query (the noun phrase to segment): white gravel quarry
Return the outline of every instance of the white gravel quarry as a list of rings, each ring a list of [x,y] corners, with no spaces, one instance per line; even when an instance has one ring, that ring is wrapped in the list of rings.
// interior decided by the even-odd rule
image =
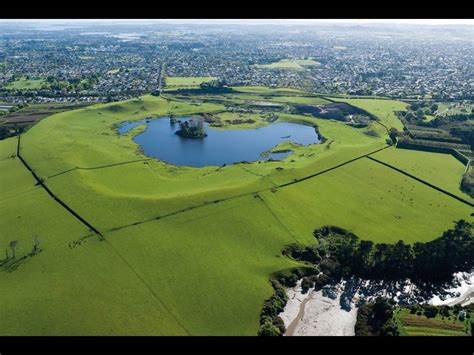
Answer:
[[[357,317],[357,308],[352,304],[351,310],[347,311],[341,308],[340,303],[341,289],[336,287],[335,292],[336,298],[332,299],[323,295],[323,291],[314,291],[314,289],[309,290],[306,294],[302,294],[301,289],[301,282],[299,281],[296,287],[288,290],[289,299],[284,311],[280,315],[287,329],[285,336],[351,336],[355,335],[354,329]]]

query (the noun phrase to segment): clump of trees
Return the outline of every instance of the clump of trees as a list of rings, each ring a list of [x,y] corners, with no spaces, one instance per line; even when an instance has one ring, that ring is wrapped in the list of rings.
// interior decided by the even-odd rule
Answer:
[[[399,336],[400,334],[397,326],[393,320],[393,314],[395,302],[384,298],[378,297],[375,302],[363,305],[359,308],[355,328],[355,336]]]
[[[319,244],[311,245],[292,244],[283,249],[283,254],[293,259],[307,263],[309,267],[274,274],[270,280],[275,291],[273,296],[265,302],[260,318],[260,326],[259,335],[283,335],[285,330],[283,323],[278,315],[283,311],[287,301],[285,287],[294,287],[299,279],[302,279],[301,287],[303,294],[313,287],[318,290],[331,283],[353,276],[364,279],[394,281],[410,279],[414,283],[422,284],[451,281],[453,272],[471,271],[474,266],[474,224],[460,219],[453,228],[445,231],[438,239],[425,243],[406,244],[401,240],[394,244],[379,243],[375,245],[372,241],[360,240],[355,234],[336,226],[326,226],[315,230],[313,234]],[[378,297],[375,302],[359,307],[356,329],[356,335],[399,335],[396,324],[392,321],[394,302]],[[438,311],[427,306],[420,311],[428,317],[435,317]]]
[[[321,287],[322,283],[331,280],[336,282],[342,278],[348,278],[354,276],[365,279],[392,281],[411,279],[414,283],[439,282],[446,282],[451,280],[453,272],[470,271],[474,266],[474,243],[473,224],[463,220],[459,220],[452,229],[445,231],[442,236],[432,241],[425,243],[406,244],[401,240],[394,244],[379,243],[375,244],[371,241],[361,240],[354,234],[338,227],[328,226],[315,230],[314,235],[318,242],[316,246],[306,246],[292,245],[286,248],[284,253],[298,260],[317,264],[324,275],[313,276],[308,280],[312,282],[312,286]]]
[[[460,186],[462,191],[466,192],[468,194],[472,197],[474,197],[474,169],[472,165],[474,163],[470,162],[471,166],[469,166],[461,181],[461,185]]]
[[[203,138],[207,136],[207,135],[204,128],[204,124],[202,120],[200,119],[194,118],[188,121],[179,122],[180,128],[176,133],[177,135],[188,138]]]
[[[0,265],[4,265],[13,263],[20,262],[27,258],[35,255],[41,251],[39,237],[35,235],[33,238],[33,244],[31,252],[21,258],[17,258],[17,250],[19,242],[17,240],[13,240],[8,243],[8,246],[5,251],[6,257],[4,260],[0,261]],[[10,254],[9,249],[11,252]]]

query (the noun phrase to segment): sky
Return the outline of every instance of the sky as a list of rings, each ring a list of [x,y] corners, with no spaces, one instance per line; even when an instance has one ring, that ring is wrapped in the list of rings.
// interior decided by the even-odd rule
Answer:
[[[346,24],[350,23],[365,24],[402,24],[425,25],[474,25],[474,19],[56,19],[52,20],[44,19],[0,19],[0,22],[32,22],[55,23],[74,22],[78,23],[83,22],[104,22],[109,23],[113,22],[134,23],[154,23],[158,22],[179,23],[203,23],[208,24],[212,23],[219,24],[240,24],[244,23],[248,25],[269,24],[304,24],[308,25],[315,24]]]

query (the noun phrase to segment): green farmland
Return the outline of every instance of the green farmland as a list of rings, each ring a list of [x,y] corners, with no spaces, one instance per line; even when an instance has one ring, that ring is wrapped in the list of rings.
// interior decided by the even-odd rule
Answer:
[[[195,88],[199,87],[200,84],[211,81],[217,79],[214,77],[166,77],[166,87],[169,88]]]
[[[309,59],[304,60],[300,59],[282,59],[280,61],[268,64],[260,64],[254,65],[259,68],[272,69],[282,69],[301,70],[308,66],[317,66],[321,64],[319,62]]]
[[[462,322],[451,309],[445,316],[438,313],[435,317],[429,318],[421,314],[411,314],[408,308],[399,307],[395,311],[393,317],[402,336],[465,336],[470,334],[470,322],[469,318],[465,319]]]
[[[313,244],[313,229],[330,224],[345,228],[366,239],[381,243],[428,241],[436,238],[456,220],[470,218],[471,206],[369,158],[376,158],[466,199],[459,188],[464,166],[452,158],[441,154],[404,151],[387,146],[387,130],[380,123],[390,127],[404,128],[393,111],[404,110],[405,104],[394,100],[348,99],[343,100],[373,114],[377,119],[357,128],[335,120],[250,108],[249,95],[255,101],[322,105],[330,101],[321,97],[286,88],[239,87],[231,95],[157,96],[148,95],[125,101],[94,105],[55,114],[41,120],[20,137],[19,153],[40,180],[69,210],[50,196],[17,156],[18,137],[0,140],[0,242],[4,249],[0,258],[0,335],[257,335],[262,306],[274,291],[269,280],[271,273],[303,265],[282,255],[282,249],[290,243]],[[115,129],[121,122],[171,115],[177,116],[213,114],[224,124],[216,129],[256,128],[270,124],[270,115],[277,122],[294,122],[314,127],[323,138],[322,143],[304,146],[285,141],[272,149],[289,149],[293,152],[281,161],[260,161],[198,168],[173,165],[148,157],[131,138],[145,127],[140,126],[121,136]],[[210,78],[168,78],[167,86],[196,86]],[[20,261],[5,259],[11,241],[17,241],[16,254]],[[41,252],[26,258],[33,245],[33,236],[39,237]]]
[[[14,81],[7,84],[4,88],[7,90],[37,90],[39,89],[46,84],[46,81],[42,79],[27,79],[26,77],[22,77],[22,78],[17,79]]]

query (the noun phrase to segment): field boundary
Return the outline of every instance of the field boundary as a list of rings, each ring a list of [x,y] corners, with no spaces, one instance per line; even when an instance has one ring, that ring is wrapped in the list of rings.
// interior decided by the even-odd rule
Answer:
[[[92,167],[75,167],[52,175],[47,177],[47,179],[53,178],[66,173],[77,170],[94,170],[112,167],[122,165],[140,162],[149,161],[153,159],[151,158],[144,158],[142,159],[134,160],[105,165]]]
[[[459,201],[472,207],[474,207],[474,203],[472,203],[452,193],[434,185],[405,171],[401,169],[395,167],[389,164],[372,157],[368,154],[367,158],[373,161],[392,169],[417,181],[427,186],[447,195]]]
[[[256,198],[263,204],[268,211],[278,223],[295,241],[296,242],[298,242],[297,238],[295,236],[289,229],[281,220],[271,208],[261,195],[259,193],[255,193],[254,196]]]
[[[71,214],[82,223],[86,226],[103,240],[105,239],[102,233],[87,221],[70,207],[58,197],[45,185],[43,180],[37,176],[37,175],[20,154],[20,140],[21,136],[19,134],[17,144],[17,156],[26,168],[33,176],[37,182],[37,185],[43,187],[46,192],[57,202],[63,207]]]
[[[370,155],[391,147],[392,146],[388,145],[368,153],[339,164],[330,168],[326,169],[314,174],[309,175],[300,179],[296,179],[293,181],[280,185],[276,187],[279,188],[289,186],[306,180],[328,172],[336,169],[345,165],[366,157]]]
[[[314,174],[283,184],[272,187],[254,191],[248,192],[211,201],[202,203],[202,204],[187,207],[187,208],[168,213],[163,215],[150,218],[145,220],[139,221],[116,227],[111,228],[103,232],[112,232],[142,224],[162,219],[186,212],[212,204],[223,202],[233,199],[247,196],[256,194],[267,191],[284,187],[298,183],[307,180],[336,169],[345,165],[366,157],[371,154],[373,154],[390,147],[391,146],[385,146],[376,150],[363,155],[357,157],[350,160],[337,165]]]
[[[153,289],[148,284],[145,280],[134,268],[122,254],[118,252],[118,250],[109,241],[105,240],[105,241],[116,254],[135,275],[137,277],[153,296],[163,307],[171,316],[181,328],[185,331],[187,335],[192,335],[189,331],[175,315],[171,311],[165,303],[161,300]]]

